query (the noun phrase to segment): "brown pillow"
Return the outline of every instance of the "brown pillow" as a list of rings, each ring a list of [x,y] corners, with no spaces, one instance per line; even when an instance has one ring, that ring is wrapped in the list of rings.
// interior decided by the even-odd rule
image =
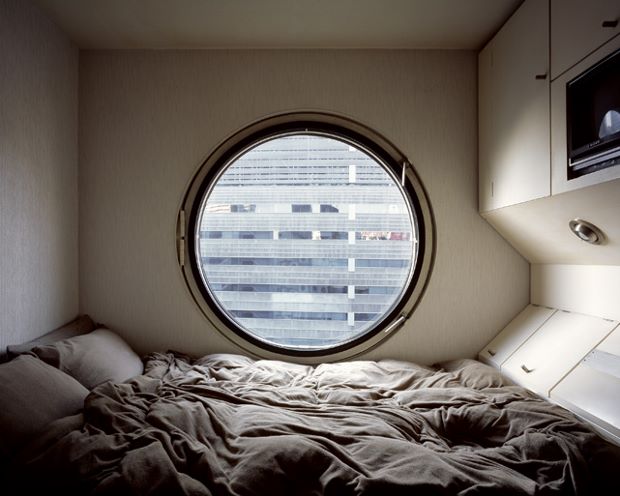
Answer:
[[[75,378],[86,388],[91,389],[106,381],[121,382],[143,373],[143,365],[140,358],[121,337],[108,329],[102,328],[87,334],[66,339],[49,345],[36,347],[32,351],[42,360],[50,365],[59,369]]]
[[[76,413],[83,408],[83,403],[89,391],[73,378],[30,355],[22,355],[11,361],[0,366],[0,454],[7,456],[33,437],[45,430],[46,426],[56,420]]]
[[[475,389],[494,388],[513,385],[511,381],[503,376],[499,370],[475,360],[469,359],[457,359],[438,364],[439,366],[448,372],[455,374],[457,380],[466,387]]]
[[[16,357],[21,354],[26,353],[38,346],[47,345],[60,340],[83,334],[89,333],[95,329],[95,324],[88,315],[81,315],[72,321],[40,337],[23,344],[11,345],[7,346],[7,352],[10,358]]]

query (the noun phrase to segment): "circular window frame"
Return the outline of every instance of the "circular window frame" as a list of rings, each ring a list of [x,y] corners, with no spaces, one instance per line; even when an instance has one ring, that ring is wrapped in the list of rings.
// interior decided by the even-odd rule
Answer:
[[[435,230],[432,209],[423,185],[408,159],[389,141],[373,130],[348,118],[323,112],[296,112],[277,115],[260,120],[241,129],[219,144],[201,165],[190,182],[180,208],[177,223],[177,253],[180,268],[192,298],[211,325],[224,336],[247,352],[263,358],[293,360],[304,363],[315,363],[326,360],[334,361],[353,357],[373,348],[394,334],[413,313],[426,289],[433,265],[435,254]],[[381,317],[377,324],[357,337],[342,344],[326,348],[317,348],[308,350],[278,346],[258,339],[236,325],[234,321],[226,315],[203,282],[203,276],[197,262],[195,236],[201,206],[207,193],[235,158],[259,143],[281,136],[304,133],[320,134],[351,143],[373,156],[396,178],[402,178],[401,190],[417,224],[418,236],[417,257],[406,287],[392,309]]]

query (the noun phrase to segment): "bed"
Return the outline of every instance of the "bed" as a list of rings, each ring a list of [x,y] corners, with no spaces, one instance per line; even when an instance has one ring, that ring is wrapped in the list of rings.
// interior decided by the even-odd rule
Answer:
[[[193,358],[177,353],[153,353],[140,360],[116,334],[101,328],[87,334],[29,348],[7,364],[0,365],[0,395],[5,406],[1,412],[4,494],[56,493],[69,494],[313,495],[488,494],[620,494],[616,471],[620,464],[620,448],[605,441],[569,412],[509,383],[494,369],[473,360],[456,360],[428,367],[395,360],[357,361],[311,366],[222,354]],[[41,414],[27,420],[22,417],[28,406]],[[36,370],[33,380],[28,375],[30,369]]]

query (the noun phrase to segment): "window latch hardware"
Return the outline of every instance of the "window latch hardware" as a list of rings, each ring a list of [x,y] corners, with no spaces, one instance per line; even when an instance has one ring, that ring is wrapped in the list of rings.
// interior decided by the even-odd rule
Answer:
[[[177,239],[178,261],[180,266],[183,267],[185,263],[185,211],[181,210],[179,213],[177,231]]]
[[[387,327],[383,332],[387,334],[401,325],[405,322],[406,318],[405,316],[401,315]]]
[[[403,161],[402,164],[401,182],[401,186],[404,187],[405,185],[406,174],[406,170],[408,166],[409,165],[407,161]]]
[[[181,267],[183,267],[185,263],[185,240],[183,239],[179,239],[178,242],[178,260]]]

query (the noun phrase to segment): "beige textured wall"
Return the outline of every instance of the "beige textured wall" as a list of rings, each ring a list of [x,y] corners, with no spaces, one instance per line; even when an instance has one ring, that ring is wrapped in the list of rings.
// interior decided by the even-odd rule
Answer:
[[[78,52],[63,33],[26,0],[0,0],[0,351],[8,344],[29,340],[73,318],[78,311],[78,249],[77,142]]]
[[[218,142],[254,120],[283,111],[315,109],[340,113],[367,124],[393,141],[411,159],[428,191],[436,215],[438,255],[429,287],[413,318],[390,339],[365,357],[396,357],[427,363],[458,356],[472,356],[529,302],[529,265],[477,214],[476,57],[474,52],[412,51],[82,51],[80,55],[80,309],[122,333],[140,351],[174,349],[197,355],[212,352],[237,352],[241,351],[211,328],[192,301],[176,263],[175,226],[177,211],[191,176]]]
[[[565,310],[597,316],[603,318],[620,321],[620,266],[608,265],[579,265],[557,264],[531,264],[531,302],[537,304]]]

